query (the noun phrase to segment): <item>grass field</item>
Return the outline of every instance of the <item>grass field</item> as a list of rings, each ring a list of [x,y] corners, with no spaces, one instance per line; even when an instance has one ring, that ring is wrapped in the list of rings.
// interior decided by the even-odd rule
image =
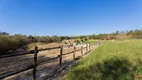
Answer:
[[[126,40],[122,41],[109,41],[103,42],[105,43],[94,51],[89,54],[88,57],[84,58],[81,62],[73,66],[69,73],[66,75],[64,79],[67,80],[142,80],[142,40]]]

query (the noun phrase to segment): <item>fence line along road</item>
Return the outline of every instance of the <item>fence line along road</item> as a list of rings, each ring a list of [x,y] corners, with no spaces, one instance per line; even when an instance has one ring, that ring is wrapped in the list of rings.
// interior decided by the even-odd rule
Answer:
[[[76,51],[81,51],[81,56],[83,56],[83,49],[86,48],[86,53],[87,53],[94,48],[95,48],[95,44],[97,46],[101,44],[102,42],[99,41],[95,43],[88,43],[87,42],[86,47],[82,46],[79,47],[81,48],[77,50],[75,45],[73,48],[75,49],[73,51],[66,53],[63,54],[63,48],[65,47],[61,46],[55,47],[50,48],[38,49],[37,45],[34,50],[26,51],[27,52],[15,53],[16,54],[12,53],[14,54],[4,55],[0,55],[0,59],[3,58],[5,58],[17,56],[30,54],[34,54],[34,62],[33,63],[35,64],[29,67],[16,72],[11,72],[7,74],[4,74],[0,75],[0,79],[3,79],[10,76],[20,73],[24,71],[26,71],[32,69],[33,69],[33,80],[36,80],[36,67],[38,66],[37,61],[38,56],[37,58],[39,51],[51,50],[56,49],[60,49],[60,54],[59,55],[48,60],[48,61],[51,60],[58,59],[59,57],[59,64],[62,65],[62,56],[67,55],[73,53],[73,58],[75,61],[76,57],[75,55]]]

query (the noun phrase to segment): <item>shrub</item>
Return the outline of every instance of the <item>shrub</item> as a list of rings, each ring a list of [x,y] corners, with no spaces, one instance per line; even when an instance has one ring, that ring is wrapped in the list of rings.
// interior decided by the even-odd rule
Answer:
[[[18,48],[20,43],[16,38],[8,36],[0,36],[0,52],[3,53],[8,52],[10,50],[14,50]]]

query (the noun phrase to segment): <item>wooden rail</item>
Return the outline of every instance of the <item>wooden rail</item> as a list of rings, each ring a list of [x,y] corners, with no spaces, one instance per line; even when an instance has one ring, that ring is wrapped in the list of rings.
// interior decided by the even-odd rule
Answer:
[[[54,47],[50,48],[38,49],[37,45],[34,50],[32,50],[20,53],[13,54],[3,55],[0,56],[0,60],[1,58],[5,58],[17,56],[30,54],[34,54],[34,65],[32,65],[26,68],[19,71],[10,73],[8,74],[4,74],[0,75],[0,80],[13,75],[20,73],[24,71],[26,71],[32,69],[33,69],[33,80],[36,80],[36,68],[38,65],[37,64],[37,60],[38,56],[37,58],[39,51],[51,50],[56,49],[60,49],[60,54],[58,56],[48,59],[48,61],[55,59],[58,59],[59,57],[59,64],[62,65],[62,56],[67,55],[73,53],[73,57],[74,61],[76,58],[75,53],[76,55],[76,51],[81,51],[81,56],[85,55],[83,54],[83,52],[84,54],[83,49],[86,48],[86,53],[88,53],[88,51],[93,49],[97,43],[97,45],[100,43],[98,42],[95,43],[92,43],[86,44],[86,47],[81,46],[81,48],[77,50],[75,46],[73,48],[74,50],[70,52],[66,53],[63,54],[63,46]]]

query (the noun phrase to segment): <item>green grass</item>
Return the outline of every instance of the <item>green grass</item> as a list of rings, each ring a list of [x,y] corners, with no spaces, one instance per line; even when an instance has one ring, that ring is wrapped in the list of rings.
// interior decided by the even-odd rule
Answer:
[[[65,78],[65,80],[134,80],[134,79],[138,80],[142,80],[142,77],[138,78],[136,77],[142,76],[142,40],[125,40],[123,41],[107,41],[101,46],[94,51],[93,51],[85,58],[79,63],[72,67],[70,72],[69,72]]]

